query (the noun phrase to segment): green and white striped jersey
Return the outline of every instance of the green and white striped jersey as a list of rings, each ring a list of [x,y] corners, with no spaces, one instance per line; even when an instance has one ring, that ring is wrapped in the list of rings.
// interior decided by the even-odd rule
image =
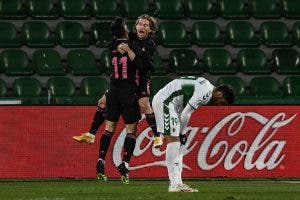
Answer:
[[[197,109],[198,106],[207,104],[210,101],[214,87],[208,80],[202,77],[186,76],[187,77],[182,77],[178,79],[175,79],[169,83],[156,94],[160,96],[160,98],[164,99],[164,103],[168,105],[169,103],[173,103],[176,109],[182,110],[188,103],[192,108]]]

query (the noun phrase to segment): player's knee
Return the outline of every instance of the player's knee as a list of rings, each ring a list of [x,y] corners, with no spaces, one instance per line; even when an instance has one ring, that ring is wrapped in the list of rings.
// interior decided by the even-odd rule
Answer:
[[[152,108],[151,107],[149,102],[147,101],[139,101],[139,104],[141,112],[147,114],[152,114],[153,112]]]
[[[106,107],[106,102],[102,97],[99,101],[98,99],[98,107],[102,108],[103,109],[107,108]]]
[[[105,129],[106,131],[111,132],[113,133],[115,130],[117,123],[116,122],[106,121]]]

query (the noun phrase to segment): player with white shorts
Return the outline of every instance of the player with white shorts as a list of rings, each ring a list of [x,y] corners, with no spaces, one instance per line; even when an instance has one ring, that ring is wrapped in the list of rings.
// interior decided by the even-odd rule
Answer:
[[[197,109],[200,105],[204,105],[210,102],[215,105],[225,105],[233,103],[234,99],[234,95],[232,89],[227,86],[214,87],[207,79],[200,77],[188,76],[173,80],[169,83],[156,94],[153,99],[152,104],[155,116],[157,127],[157,132],[163,134],[168,141],[166,151],[166,162],[170,183],[169,188],[169,192],[198,192],[198,190],[192,188],[185,184],[183,184],[181,175],[183,155],[180,151],[180,146],[185,145],[187,138],[185,131],[189,120],[193,111]]]

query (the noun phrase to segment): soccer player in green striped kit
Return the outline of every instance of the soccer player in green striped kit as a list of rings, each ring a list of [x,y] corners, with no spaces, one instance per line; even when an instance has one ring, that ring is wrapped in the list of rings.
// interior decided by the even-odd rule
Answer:
[[[170,183],[169,188],[169,192],[198,192],[198,190],[194,189],[187,185],[183,184],[181,175],[182,171],[183,154],[179,152],[181,145],[185,145],[187,138],[185,131],[186,128],[192,113],[200,106],[210,103],[214,105],[226,105],[234,103],[234,94],[232,89],[227,86],[222,86],[214,87],[207,79],[200,77],[188,76],[176,79],[175,79],[169,83],[156,94],[153,99],[152,104],[155,115],[157,127],[157,132],[163,134],[165,139],[167,140],[166,157],[166,162]]]

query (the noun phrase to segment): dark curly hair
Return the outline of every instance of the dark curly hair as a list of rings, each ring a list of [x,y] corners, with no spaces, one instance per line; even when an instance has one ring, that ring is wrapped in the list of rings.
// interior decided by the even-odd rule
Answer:
[[[229,104],[233,104],[234,102],[235,97],[233,89],[230,87],[225,85],[221,85],[217,87],[218,88],[216,89],[222,93],[222,95],[228,103]]]
[[[125,34],[126,30],[126,24],[125,20],[121,17],[116,17],[112,22],[110,26],[110,28],[112,35],[118,38],[122,37]]]

